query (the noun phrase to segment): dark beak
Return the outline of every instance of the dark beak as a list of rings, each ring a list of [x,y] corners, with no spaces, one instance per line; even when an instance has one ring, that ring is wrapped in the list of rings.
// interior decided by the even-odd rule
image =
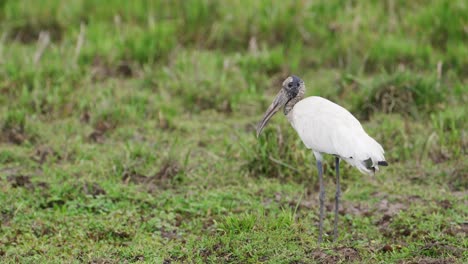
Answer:
[[[276,97],[265,113],[262,120],[258,123],[256,131],[257,133],[257,137],[259,136],[263,129],[266,125],[271,117],[283,106],[288,102],[288,98],[286,94],[283,89],[277,94],[277,96]]]

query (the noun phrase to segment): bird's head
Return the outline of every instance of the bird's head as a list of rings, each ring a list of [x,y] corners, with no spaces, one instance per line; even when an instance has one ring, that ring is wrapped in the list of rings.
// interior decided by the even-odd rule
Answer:
[[[265,113],[262,120],[259,123],[256,130],[257,132],[257,137],[259,136],[263,129],[266,125],[271,117],[282,107],[287,105],[290,101],[294,99],[298,99],[302,98],[305,89],[305,85],[303,80],[296,76],[292,75],[285,79],[279,92],[272,103],[268,108]]]

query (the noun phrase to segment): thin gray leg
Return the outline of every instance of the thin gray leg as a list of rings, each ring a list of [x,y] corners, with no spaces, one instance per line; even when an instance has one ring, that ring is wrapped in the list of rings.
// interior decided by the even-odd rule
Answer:
[[[323,229],[324,207],[325,195],[324,185],[323,181],[322,168],[322,162],[319,160],[317,160],[317,165],[319,177],[320,192],[319,195],[320,207],[319,226],[319,232],[318,243],[322,243]]]
[[[339,157],[335,157],[335,161],[336,179],[336,185],[335,204],[335,209],[334,228],[334,241],[336,241],[338,237],[338,231],[337,227],[338,223],[338,218],[339,204],[341,193],[340,185],[339,168],[340,161]]]

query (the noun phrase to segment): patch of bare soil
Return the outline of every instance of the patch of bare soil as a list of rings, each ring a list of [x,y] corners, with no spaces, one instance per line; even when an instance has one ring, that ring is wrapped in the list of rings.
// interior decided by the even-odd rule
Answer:
[[[39,163],[39,164],[43,164],[44,163],[51,157],[55,158],[56,160],[60,160],[62,159],[60,155],[60,154],[50,147],[43,145],[45,146],[40,146],[36,148],[35,154],[32,159]]]
[[[167,161],[162,165],[160,169],[155,175],[151,176],[146,176],[138,173],[134,171],[126,171],[123,176],[122,179],[125,184],[132,183],[136,184],[143,185],[147,188],[148,192],[152,193],[158,189],[165,189],[169,188],[174,184],[174,180],[181,170],[181,168],[177,162],[173,161]]]
[[[8,176],[7,175],[7,180],[11,185],[14,188],[25,188],[29,190],[34,190],[38,188],[43,191],[48,190],[49,188],[49,184],[45,182],[34,182],[36,183],[31,182],[31,176],[20,174],[13,174]]]
[[[313,259],[319,262],[320,263],[331,263],[344,262],[342,261],[349,262],[356,261],[360,260],[360,255],[358,251],[354,248],[350,247],[339,247],[341,248],[336,248],[333,250],[333,254],[328,253],[322,250],[323,249],[318,249],[314,250],[311,254]]]
[[[203,229],[207,232],[216,232],[215,220],[211,217],[203,221]]]
[[[342,259],[346,261],[352,261],[359,260],[360,258],[359,252],[355,249],[350,247],[343,247],[338,249],[338,253],[340,257],[340,259]]]
[[[370,207],[365,204],[357,203],[357,204],[346,201],[344,201],[340,203],[339,213],[342,215],[351,214],[349,215],[362,216],[372,216],[372,211]]]
[[[382,213],[392,216],[395,215],[400,212],[400,211],[408,208],[408,206],[409,205],[398,202],[391,203],[386,199],[382,199],[376,206],[377,210]]]
[[[106,191],[97,183],[93,183],[87,182],[83,184],[83,190],[86,195],[90,195],[94,197],[94,198],[101,195],[106,195]]]
[[[101,258],[98,258],[94,259],[88,262],[90,264],[111,264],[120,263],[120,261],[119,260],[111,259]]]
[[[88,138],[91,142],[98,143],[104,143],[105,139],[105,134],[109,131],[114,129],[117,125],[114,123],[104,120],[99,120],[94,126],[94,130],[88,137]]]
[[[42,209],[53,208],[56,206],[59,207],[64,205],[65,204],[65,200],[58,198],[54,199],[50,199],[46,202],[40,205],[40,206]]]
[[[89,123],[91,118],[91,114],[89,110],[87,110],[87,109],[83,111],[80,116],[80,122],[86,124],[88,124]]]
[[[11,219],[13,219],[14,215],[14,211],[12,210],[3,210],[1,211],[0,212],[0,219],[1,225],[5,226],[9,225]]]
[[[13,28],[9,34],[9,40],[16,41],[25,44],[29,44],[33,43],[37,41],[41,32],[48,32],[52,41],[57,42],[61,41],[63,34],[63,27],[57,22],[54,21],[46,23],[28,23]]]
[[[437,149],[432,151],[431,151],[428,153],[429,157],[433,162],[433,163],[438,164],[442,163],[450,159],[451,157],[450,153],[448,153],[442,149]]]
[[[163,228],[161,228],[160,231],[161,237],[171,240],[173,240],[179,238],[178,234],[177,234],[176,230],[173,230],[169,231]]]
[[[99,56],[96,56],[93,61],[91,71],[92,80],[96,82],[105,80],[105,79],[117,77],[124,78],[130,78],[134,76],[135,72],[134,67],[130,61],[121,61],[116,65],[112,65]]]
[[[28,139],[28,137],[25,132],[24,127],[25,126],[15,127],[8,127],[4,126],[1,131],[0,136],[0,140],[1,142],[12,143],[17,145],[21,145],[22,143]]]
[[[27,189],[34,189],[34,186],[31,181],[31,177],[30,176],[22,175],[11,175],[7,177],[7,181],[10,183],[13,188],[23,187]]]
[[[136,262],[141,261],[139,262],[145,261],[145,259],[144,255],[135,255],[137,256],[133,256],[131,259],[131,262]]]
[[[392,221],[394,216],[402,210],[406,209],[409,206],[399,202],[391,203],[386,199],[382,199],[379,203],[376,204],[375,208],[378,213],[382,214],[382,217],[376,223],[379,227],[382,233],[387,236],[392,236],[392,230],[390,230],[389,226]],[[400,230],[402,236],[407,236],[411,234],[411,230],[407,229]]]
[[[459,225],[452,225],[445,230],[444,232],[452,236],[459,236],[464,237],[468,236],[468,222],[464,222],[466,223],[462,223]]]
[[[217,258],[220,263],[232,262],[235,262],[235,258],[232,253],[224,250],[226,246],[219,242],[208,248],[203,248],[198,251],[198,254],[203,258],[206,263],[208,259],[208,257],[215,255]],[[167,262],[170,263],[172,262]]]
[[[442,208],[445,209],[449,209],[453,208],[452,202],[448,200],[440,200],[442,201],[438,201],[438,205]]]

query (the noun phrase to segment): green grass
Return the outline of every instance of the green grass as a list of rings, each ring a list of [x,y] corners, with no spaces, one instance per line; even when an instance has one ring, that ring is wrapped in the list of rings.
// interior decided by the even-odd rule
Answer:
[[[103,6],[89,0],[0,1],[0,259],[2,263],[296,263],[344,262],[367,263],[464,263],[468,262],[467,217],[467,147],[468,60],[467,1],[292,1],[272,4],[268,1],[111,1]],[[337,242],[332,241],[334,182],[332,157],[327,157],[324,168],[327,191],[326,235],[324,244],[318,245],[318,182],[314,159],[281,113],[274,117],[260,138],[255,138],[254,127],[288,74],[300,75],[306,82],[307,94],[326,97],[347,108],[361,120],[365,129],[383,145],[389,165],[371,178],[342,163],[343,207],[340,211],[340,236]],[[42,54],[38,54],[40,32],[49,32],[50,41]]]

